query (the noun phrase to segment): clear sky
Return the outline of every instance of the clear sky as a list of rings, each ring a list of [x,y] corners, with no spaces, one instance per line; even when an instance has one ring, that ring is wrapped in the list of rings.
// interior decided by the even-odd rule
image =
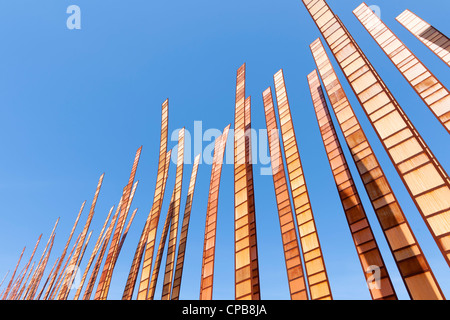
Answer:
[[[28,246],[19,271],[27,260],[40,233],[44,234],[35,259],[39,258],[56,219],[61,216],[53,249],[44,278],[61,252],[81,204],[86,199],[90,206],[99,176],[106,173],[91,228],[95,231],[81,267],[85,266],[109,208],[118,202],[129,175],[135,151],[143,144],[143,150],[136,178],[140,181],[132,207],[139,209],[114,271],[109,298],[120,299],[139,237],[152,203],[158,158],[161,102],[170,97],[169,134],[184,126],[193,132],[194,121],[202,121],[203,130],[211,128],[222,129],[234,120],[235,79],[237,67],[247,62],[247,94],[252,96],[253,128],[265,129],[262,92],[273,83],[273,74],[283,67],[298,142],[334,299],[370,299],[325,153],[305,77],[316,67],[308,46],[320,35],[301,1],[235,0],[224,1],[196,0],[191,1],[17,0],[0,2],[0,37],[2,45],[0,56],[0,199],[2,204],[0,226],[0,278],[15,265],[23,247]],[[329,0],[330,4],[360,45],[445,169],[450,173],[450,137],[352,14],[362,0]],[[272,177],[259,175],[258,164],[254,172],[261,293],[263,299],[289,299]],[[344,87],[407,217],[446,296],[450,297],[450,270],[345,80],[341,78]],[[380,6],[382,19],[446,86],[450,86],[449,69],[394,19],[407,7],[445,33],[450,34],[449,1],[380,0],[366,3]],[[224,165],[219,202],[214,299],[234,299],[234,236],[233,165]],[[198,299],[199,295],[205,217],[211,166],[203,164],[199,170],[193,205],[180,299]],[[371,223],[398,295],[402,299],[409,298],[353,164],[349,162]],[[67,7],[73,3],[81,7],[81,30],[70,30],[66,27]],[[175,168],[172,164],[160,224],[164,221],[174,182]],[[182,203],[183,212],[192,165],[185,165]],[[88,215],[86,208],[76,232],[80,232]],[[162,277],[155,295],[161,297]],[[177,142],[169,142],[171,149]]]

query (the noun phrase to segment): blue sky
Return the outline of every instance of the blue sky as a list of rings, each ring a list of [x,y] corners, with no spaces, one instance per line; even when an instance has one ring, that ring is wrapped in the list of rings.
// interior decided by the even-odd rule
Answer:
[[[27,246],[23,262],[27,260],[40,233],[45,234],[36,256],[41,254],[56,219],[61,217],[52,254],[44,278],[63,248],[81,203],[85,200],[91,202],[99,176],[106,173],[92,225],[93,237],[81,267],[84,267],[110,207],[118,202],[129,175],[135,151],[143,144],[143,150],[136,178],[140,181],[132,208],[139,209],[114,271],[109,298],[117,299],[121,297],[138,239],[151,206],[155,182],[159,143],[160,105],[166,98],[170,98],[169,133],[183,126],[193,131],[194,121],[202,121],[204,130],[212,128],[222,129],[234,120],[235,71],[242,63],[247,62],[247,94],[252,96],[253,128],[265,129],[265,121],[261,93],[273,83],[273,74],[283,68],[302,160],[334,299],[370,299],[325,153],[305,77],[316,67],[308,47],[320,35],[301,1],[235,1],[152,1],[18,0],[0,2],[0,11],[2,50],[0,54],[0,198],[2,205],[0,229],[0,277],[14,267],[23,246]],[[360,45],[445,169],[450,172],[450,137],[352,14],[361,0],[329,0],[330,4]],[[263,299],[289,299],[272,178],[254,174],[261,290]],[[346,82],[342,81],[357,114],[444,293],[450,297],[450,270]],[[366,3],[380,5],[383,20],[446,86],[450,86],[449,72],[445,65],[396,21],[395,17],[408,8],[445,33],[450,33],[448,1],[380,0]],[[214,299],[234,299],[233,165],[224,165],[219,204]],[[196,192],[194,198],[180,299],[198,299],[199,295],[204,225],[211,166],[203,164],[199,169]],[[406,300],[407,294],[352,162],[351,167],[398,296]],[[66,8],[74,3],[81,8],[81,30],[68,30]],[[160,224],[165,217],[174,182],[175,168],[172,164]],[[182,198],[183,211],[192,164],[185,166]],[[79,233],[87,217],[86,209],[77,229]],[[155,296],[160,298],[162,277]]]

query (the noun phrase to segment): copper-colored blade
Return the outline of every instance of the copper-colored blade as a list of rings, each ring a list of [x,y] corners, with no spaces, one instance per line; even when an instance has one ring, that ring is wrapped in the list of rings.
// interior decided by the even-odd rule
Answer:
[[[234,151],[234,172],[235,200],[235,296],[236,300],[260,300],[258,257],[256,239],[255,221],[256,221],[252,204],[253,177],[250,177],[248,144],[246,142],[246,124],[245,117],[246,113],[245,106],[245,63],[237,70],[236,87],[235,114]]]
[[[278,128],[273,101],[271,89],[269,87],[263,94],[266,123],[268,134],[269,147],[275,192],[281,231],[287,274],[289,285],[290,295],[292,300],[307,300],[308,296],[300,253],[300,248],[295,227],[295,221],[292,208],[282,155]],[[321,283],[324,278],[318,277],[316,282]]]
[[[104,177],[104,174],[102,174],[99,179],[96,190],[87,220],[82,231],[80,239],[74,254],[72,257],[72,261],[70,262],[69,267],[72,267],[70,272],[67,274],[65,279],[64,279],[62,287],[58,296],[58,300],[65,300],[70,290],[70,286],[69,279],[73,279],[73,272],[77,269],[73,268],[76,266],[80,256],[82,248],[84,244],[90,225],[92,221],[95,210],[95,208]]]
[[[131,300],[133,295],[134,290],[141,263],[142,257],[144,253],[146,242],[146,237],[149,231],[151,216],[149,215],[144,226],[140,239],[138,243],[130,270],[125,288],[122,299],[125,300]],[[171,155],[171,150],[169,150],[166,155],[163,180],[161,193],[164,195],[167,180],[170,161]]]
[[[8,270],[1,282],[0,284],[0,288],[2,286],[4,281],[7,277],[10,271],[11,270]]]
[[[138,208],[136,208],[132,213],[132,214],[124,231],[120,240],[120,241],[117,252],[119,253],[121,250],[130,228],[133,221],[138,210]],[[115,259],[115,263],[117,262],[118,254],[116,254]]]
[[[245,139],[246,159],[247,183],[248,192],[249,220],[250,249],[252,262],[251,261],[252,278],[253,276],[252,282],[259,285],[254,286],[253,295],[256,299],[260,299],[259,284],[258,257],[257,242],[256,226],[255,203],[254,193],[253,174],[252,151],[252,145],[251,140],[252,136],[251,115],[251,97],[247,97],[244,103],[245,125]]]
[[[72,228],[65,246],[63,251],[59,259],[58,265],[57,266],[50,280],[49,285],[43,299],[46,300],[49,298],[50,292],[52,289],[64,259],[68,248],[75,230],[79,221],[79,219],[84,208],[86,201],[84,201],[80,209]]]
[[[118,248],[120,240],[130,206],[129,202],[132,200],[132,189],[138,164],[140,158],[142,147],[137,150],[130,175],[129,181],[123,191],[122,202],[116,228],[110,246],[99,282],[94,300],[106,300],[108,294],[110,283],[115,265],[116,257],[119,253]]]
[[[59,260],[59,256],[55,261],[53,266],[49,274],[48,275],[46,280],[40,292],[37,297],[37,300],[40,300],[41,297],[44,292],[45,288],[49,281],[58,262]]]
[[[20,290],[16,295],[14,298],[16,300],[20,300],[21,297],[24,291],[27,286],[27,283],[29,278],[33,271],[35,263],[35,261],[34,261],[31,266],[24,282],[21,289]]]
[[[13,294],[11,298],[12,299],[14,300],[17,295],[24,277],[25,277],[26,274],[34,256],[38,246],[42,237],[42,233],[38,238],[29,260],[25,267],[24,272],[17,286],[17,288]],[[22,293],[21,291],[20,293]]]
[[[43,260],[44,259],[48,248],[50,244],[57,226],[60,218],[59,217],[55,223],[55,224],[48,240],[41,256],[36,268],[35,272],[32,277],[30,283],[29,287],[28,287],[24,298],[25,300],[29,300],[34,291],[37,278],[41,269],[41,264]]]
[[[399,22],[420,41],[429,49],[435,54],[446,64],[450,67],[450,39],[434,27],[419,17],[409,10],[406,10],[395,19]]]
[[[160,151],[159,155],[157,176],[155,190],[152,207],[148,219],[150,220],[148,230],[145,230],[146,234],[144,234],[145,249],[144,258],[140,281],[137,299],[140,300],[145,300],[147,296],[151,273],[157,228],[159,221],[162,203],[164,196],[163,190],[165,183],[165,168],[167,147],[168,125],[168,99],[162,105],[161,135],[160,144]]]
[[[39,286],[41,280],[44,273],[53,247],[55,236],[55,234],[52,235],[52,236],[50,245],[46,255],[40,268],[39,273],[35,282],[34,288],[30,294],[30,296],[29,300],[34,300],[35,295]]]
[[[213,290],[214,268],[215,254],[216,232],[218,206],[219,192],[224,153],[228,136],[230,125],[225,128],[225,129],[222,135],[216,139],[215,143],[213,160],[211,174],[205,227],[205,234],[203,252],[200,291],[200,300],[212,300]]]
[[[88,262],[85,270],[82,277],[78,288],[76,293],[74,297],[74,300],[78,300],[80,296],[81,292],[82,289],[88,273],[98,251],[104,238],[104,232],[106,227],[114,208],[114,205],[110,210],[105,221],[97,240],[92,253]]]
[[[340,20],[331,10],[324,0],[312,1],[303,0],[325,39],[371,123],[388,155],[411,196],[448,264],[450,265],[450,181],[448,175],[435,157],[369,61]],[[420,286],[422,282],[415,279],[413,286]],[[436,295],[441,295],[438,289]]]
[[[57,280],[55,285],[49,295],[48,300],[53,300],[57,295],[59,291],[62,284],[63,279],[65,278],[67,265],[69,263],[81,237],[81,233],[80,233],[77,238],[73,246],[65,263]]]
[[[184,128],[179,131],[178,141],[177,164],[175,183],[173,203],[172,201],[173,212],[169,236],[165,270],[162,293],[162,300],[170,300],[175,262],[176,247],[178,234],[179,215],[181,198],[183,176],[184,160],[185,136],[185,130]]]
[[[278,110],[281,126],[281,137],[282,145],[286,159],[287,169],[291,190],[293,200],[293,204],[299,231],[300,240],[309,288],[310,295],[312,300],[328,298],[332,299],[328,277],[314,217],[300,155],[298,147],[284,79],[283,71],[281,70],[274,75],[275,88]],[[316,279],[320,275],[322,282],[316,284]]]
[[[318,66],[323,82],[327,84],[325,88],[340,127],[346,140],[356,166],[383,231],[408,291],[412,298],[419,297],[426,292],[421,288],[438,288],[439,286],[417,241],[404,213],[378,161],[345,93],[319,38],[311,46],[313,56]],[[421,278],[426,285],[418,287],[405,279],[410,278]],[[434,293],[428,297],[435,297]],[[352,122],[351,126],[345,125]],[[397,239],[403,239],[400,243]],[[321,112],[321,117],[325,116]]]
[[[121,198],[118,205],[115,213],[109,225],[102,245],[92,272],[85,291],[84,293],[83,300],[89,300],[93,290],[97,278],[98,272],[99,274],[101,264],[109,242],[117,221],[119,215],[119,211],[122,203],[122,198]]]
[[[18,274],[11,287],[11,288],[10,292],[8,296],[5,300],[14,300],[14,296],[16,293],[20,284],[24,277],[25,276],[26,266],[24,266]]]
[[[381,20],[365,3],[356,8],[353,12],[357,18],[407,81],[448,132],[450,134],[450,92],[435,76],[400,40]]]
[[[194,193],[198,168],[200,160],[200,154],[195,158],[190,181],[185,207],[185,210],[183,218],[182,226],[178,248],[178,253],[176,263],[176,270],[175,268],[171,300],[179,300],[180,289],[184,263],[185,258],[185,254],[190,218]]]
[[[317,74],[313,72],[308,77],[311,94],[322,137],[328,158],[350,230],[366,281],[372,276],[372,272],[368,272],[369,268],[374,265],[378,267],[380,271],[380,288],[373,286],[368,286],[372,299],[377,300],[388,300],[397,299],[396,293],[391,280],[365,211],[341,147],[331,119]]]
[[[149,288],[148,297],[149,300],[153,300],[156,288],[158,278],[162,259],[165,247],[165,245],[171,224],[172,219],[174,210],[174,204],[175,186],[174,188],[166,217],[157,252],[155,260],[155,263],[153,267],[152,275]]]

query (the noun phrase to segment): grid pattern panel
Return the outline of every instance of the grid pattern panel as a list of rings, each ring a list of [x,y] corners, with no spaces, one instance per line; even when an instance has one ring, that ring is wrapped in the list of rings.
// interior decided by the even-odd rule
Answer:
[[[354,10],[354,14],[363,25],[377,43],[419,96],[438,119],[450,134],[450,94],[448,90],[432,73],[398,38],[378,17],[367,5],[363,3],[358,8]]]
[[[162,294],[162,300],[170,300],[175,262],[176,246],[177,242],[178,228],[180,205],[183,178],[184,156],[185,129],[184,128],[179,131],[178,143],[177,164],[175,183],[173,207],[173,211],[171,224],[169,238],[165,270]]]
[[[114,269],[116,258],[119,254],[118,249],[122,233],[132,200],[132,189],[139,160],[141,155],[142,147],[137,150],[135,157],[130,176],[128,183],[123,189],[122,202],[120,208],[120,213],[117,221],[117,225],[111,241],[110,247],[106,259],[100,279],[97,288],[95,296],[95,300],[106,300],[112,275]]]
[[[164,182],[166,151],[167,153],[168,122],[168,99],[162,105],[161,135],[160,142],[160,151],[159,155],[157,177],[153,202],[151,210],[148,217],[149,221],[149,226],[144,236],[145,248],[144,258],[141,275],[137,298],[139,300],[145,300],[147,297],[148,288],[150,279],[155,243],[157,229],[159,221],[162,203],[164,195],[162,191],[165,186]]]
[[[368,287],[373,300],[388,300],[397,299],[395,291],[374,235],[346,160],[332,122],[319,80],[317,73],[315,71],[308,75],[308,81],[315,111],[325,149],[346,217],[364,274],[367,282],[371,276],[367,271],[370,266],[376,266],[380,268],[381,274],[381,286],[379,289],[375,287]]]
[[[220,182],[225,148],[230,125],[224,131],[222,135],[216,139],[214,150],[213,162],[210,181],[205,228],[205,234],[203,250],[202,267],[200,289],[200,300],[212,300],[213,290],[214,267],[216,236],[217,217]]]
[[[92,264],[101,246],[104,237],[104,233],[109,220],[114,208],[114,205],[110,210],[106,218],[103,226],[97,240],[92,253],[86,267],[75,295],[73,300],[78,300],[85,282],[87,275]]]
[[[123,295],[121,300],[131,300],[132,298],[140,267],[146,243],[146,236],[149,232],[150,220],[151,222],[150,215],[147,219],[140,237],[135,253],[129,273]],[[171,155],[171,150],[169,150],[166,155],[164,167],[164,171],[161,194],[164,195],[167,181]]]
[[[306,6],[328,44],[357,97],[402,180],[403,181],[449,266],[450,264],[450,182],[448,176],[399,105],[366,57],[339,19],[333,13],[324,0],[303,0]],[[419,288],[418,281],[410,281],[410,285]],[[365,73],[360,77],[355,80],[356,75]]]
[[[297,143],[284,79],[283,71],[281,70],[274,75],[275,88],[278,110],[281,127],[282,143],[286,160],[288,173],[293,201],[299,232],[301,244],[311,298],[313,300],[327,298],[331,298],[331,291],[318,235],[304,174]],[[322,279],[322,282],[316,283],[317,278]]]
[[[320,40],[318,39],[310,46],[322,79],[330,101],[356,166],[381,226],[410,296],[414,298],[424,297],[435,298],[440,297],[438,284],[397,200],[382,169],[350,104]],[[418,290],[413,286],[409,286],[406,279],[411,277],[420,278],[424,283],[424,287],[431,288],[429,295],[427,290]],[[352,126],[345,125],[350,122]]]
[[[399,22],[409,31],[420,41],[434,53],[445,63],[450,67],[450,39],[445,35],[425,21],[410,11],[406,10],[395,19]]]
[[[249,175],[248,162],[249,152],[247,149],[246,137],[245,104],[245,63],[237,70],[236,89],[235,115],[234,156],[235,216],[235,296],[236,300],[260,300],[258,260],[256,244],[256,237],[252,229],[255,219],[254,210],[251,206],[251,196],[249,184],[253,181]]]
[[[263,94],[266,122],[271,160],[272,172],[279,218],[284,253],[288,279],[291,299],[294,300],[308,300],[308,296],[300,253],[300,249],[295,228],[295,222],[284,168],[278,131],[271,89],[269,87]],[[319,276],[314,284],[318,284],[326,280]]]
[[[176,262],[176,266],[174,276],[171,300],[179,300],[180,289],[184,263],[185,253],[187,243],[187,239],[191,212],[193,199],[195,188],[197,173],[201,155],[198,155],[195,159],[189,185],[187,199],[186,198],[185,210],[183,218],[182,226],[178,248],[178,253]]]

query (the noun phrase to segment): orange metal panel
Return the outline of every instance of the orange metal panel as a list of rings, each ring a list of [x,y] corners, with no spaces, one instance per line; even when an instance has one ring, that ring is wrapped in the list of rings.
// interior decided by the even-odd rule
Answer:
[[[27,276],[26,277],[25,281],[22,286],[22,287],[19,292],[15,297],[15,300],[20,300],[21,297],[24,291],[27,286],[27,283],[30,276],[33,271],[35,263],[36,262],[33,262]]]
[[[23,272],[22,278],[18,284],[17,288],[13,294],[12,295],[11,299],[14,300],[17,295],[19,289],[24,277],[25,277],[26,274],[34,256],[41,239],[42,235],[43,234],[41,234],[38,239],[33,250],[29,260],[24,269],[24,274]],[[20,295],[22,292],[21,290]]]
[[[171,204],[173,211],[171,224],[169,237],[165,271],[162,292],[162,300],[170,300],[171,295],[176,249],[178,230],[179,215],[183,176],[185,139],[185,130],[184,128],[179,131],[178,143],[177,164],[175,185],[174,192],[174,198]],[[148,295],[146,299],[150,299]]]
[[[59,217],[55,223],[55,224],[41,256],[36,268],[35,272],[32,277],[30,283],[29,287],[28,287],[24,297],[25,301],[30,299],[34,289],[35,289],[35,284],[37,280],[39,274],[42,261],[45,259],[45,255],[50,244],[52,240],[52,239],[60,218]]]
[[[3,295],[2,300],[5,300],[7,297],[11,289],[13,282],[15,279],[15,274],[19,265],[26,247],[24,247],[22,251],[18,261],[12,275],[10,282],[9,282],[7,287]]]
[[[312,300],[321,299],[331,299],[332,296],[322,252],[310,200],[295,134],[284,78],[283,71],[281,70],[274,75],[276,96],[281,127],[281,139],[286,159],[288,176],[290,183],[294,209],[297,221],[303,255],[308,282],[310,295]],[[323,281],[318,283],[314,283],[319,276]]]
[[[117,261],[118,257],[118,252],[119,254],[126,238],[132,223],[136,214],[138,210],[138,208],[136,208],[132,213],[132,214],[126,227],[120,240],[116,256],[115,255],[115,260],[114,265]]]
[[[47,300],[53,300],[57,294],[59,290],[63,280],[66,273],[66,269],[67,265],[71,259],[73,253],[76,248],[77,245],[81,235],[81,233],[80,233],[77,238],[73,246],[66,262],[61,270],[61,272],[55,285],[50,293],[49,297],[44,299]]]
[[[176,263],[176,270],[175,268],[171,300],[178,300],[180,292],[181,282],[183,270],[185,253],[187,242],[188,231],[192,206],[193,199],[195,188],[197,173],[201,155],[198,155],[195,159],[190,180],[187,198],[186,200],[185,209],[180,237],[180,241],[178,247],[178,253]]]
[[[14,300],[14,296],[16,293],[18,289],[18,285],[19,287],[21,282],[22,281],[25,274],[26,268],[26,266],[24,266],[18,274],[12,285],[10,292],[8,296],[5,300]]]
[[[97,240],[96,245],[95,243],[94,248],[82,277],[78,288],[74,297],[74,300],[78,300],[85,281],[88,273],[97,253],[106,234],[104,236],[104,232],[106,227],[114,208],[114,205],[110,210],[105,221]]]
[[[447,174],[419,134],[369,61],[340,20],[331,10],[324,0],[312,1],[303,0],[305,4],[323,35],[364,110],[402,180],[410,194],[448,264],[450,265],[450,182]]]
[[[308,81],[315,110],[323,141],[333,174],[346,217],[363,272],[367,283],[373,274],[367,271],[370,266],[375,266],[381,270],[380,277],[381,287],[379,288],[368,286],[372,299],[377,300],[396,300],[397,296],[371,227],[349,168],[333,125],[316,71],[308,75]]]
[[[30,295],[29,301],[30,300],[34,300],[35,295],[39,286],[41,280],[47,265],[50,254],[53,247],[54,242],[55,234],[53,234],[49,248],[45,257],[43,263],[40,268],[39,273],[37,278],[33,289]]]
[[[395,19],[399,22],[420,41],[426,46],[434,53],[445,63],[450,67],[450,39],[445,35],[425,21],[410,11],[406,10]]]
[[[174,201],[174,197],[175,189],[173,191],[169,207],[165,221],[160,241],[153,269],[148,295],[148,300],[153,300],[160,269],[160,267],[163,256],[165,245],[171,224],[174,209],[173,207]]]
[[[123,189],[122,202],[120,208],[120,213],[117,221],[117,225],[111,241],[110,247],[106,259],[94,299],[97,300],[106,300],[108,293],[113,271],[115,266],[116,258],[119,255],[118,248],[125,223],[133,197],[135,189],[133,185],[134,180],[142,149],[141,146],[137,151],[134,160],[128,183]]]
[[[411,277],[420,278],[426,283],[423,287],[432,288],[439,286],[416,239],[380,165],[340,83],[322,44],[319,38],[310,46],[324,83],[328,83],[325,87],[326,91],[355,163],[380,224],[411,298],[420,297],[426,290],[419,289],[416,293],[413,286],[409,285],[406,279]],[[323,107],[324,111],[319,114],[323,121],[327,121],[324,114],[328,114],[328,108]],[[352,127],[345,126],[348,122],[353,123]],[[330,119],[330,126],[335,133],[334,128]],[[315,86],[320,86],[317,78]],[[336,146],[339,143],[336,138]],[[400,243],[397,239],[403,239]],[[432,294],[429,298],[435,298]]]
[[[221,175],[223,163],[224,153],[226,146],[230,125],[225,128],[225,129],[222,135],[217,138],[215,142],[210,184],[207,207],[207,211],[205,227],[205,234],[203,252],[200,291],[200,300],[211,300],[213,292],[214,264],[215,254],[216,232],[218,206],[219,192]]]
[[[89,280],[85,291],[83,296],[83,300],[89,300],[93,290],[100,267],[110,239],[113,232],[115,228],[116,222],[118,218],[122,202],[122,198],[121,198],[118,205],[115,213],[106,232],[106,234],[95,264],[94,263],[94,268]]]
[[[145,230],[146,234],[144,234],[145,250],[144,258],[140,281],[137,298],[139,300],[145,300],[147,296],[150,279],[155,244],[156,234],[160,216],[161,208],[164,196],[162,191],[165,186],[165,181],[164,177],[165,169],[167,146],[168,124],[168,100],[166,100],[162,106],[161,136],[160,143],[160,151],[159,155],[157,177],[152,207],[148,219],[150,220],[148,230]]]
[[[97,186],[88,216],[87,220],[85,224],[78,244],[74,254],[70,263],[69,262],[69,267],[74,267],[77,263],[89,229],[95,211],[95,207],[102,184],[104,176],[104,172],[100,177]],[[73,279],[72,274],[75,269],[72,268],[65,278],[62,287],[58,296],[57,300],[65,300],[68,293],[70,289],[69,279]]]
[[[267,130],[273,177],[276,198],[284,253],[291,300],[308,300],[308,296],[300,253],[300,247],[298,242],[291,202],[284,168],[278,129],[271,89],[269,88],[263,92],[263,97]],[[325,280],[319,276],[316,284],[322,283]],[[327,292],[326,297],[331,297]]]
[[[53,287],[54,283],[66,254],[68,248],[73,235],[79,221],[79,219],[86,203],[86,201],[84,201],[80,209],[73,226],[67,241],[63,251],[61,255],[57,266],[54,273],[53,274],[46,292],[44,296],[44,300],[47,300],[49,296],[50,292],[50,291]]]
[[[44,292],[45,288],[49,281],[58,262],[59,260],[59,256],[55,261],[53,266],[43,286],[39,294],[38,295],[36,300],[40,300],[41,297]]]
[[[249,111],[245,107],[245,63],[237,70],[236,87],[235,114],[234,151],[234,160],[235,210],[235,296],[236,300],[260,300],[260,292],[258,262],[258,258],[256,238],[255,217],[253,195],[253,177],[250,176],[250,169],[248,144],[246,140],[246,128],[250,127],[249,123],[245,119]]]
[[[139,270],[146,243],[146,235],[148,234],[151,220],[151,216],[149,215],[144,226],[138,245],[136,249],[132,264],[122,298],[122,300],[131,300],[132,298]],[[163,180],[161,194],[164,195],[165,191],[166,184],[168,176],[171,154],[171,150],[169,150],[166,155],[165,162]]]
[[[364,2],[356,9],[353,12],[358,19],[385,53],[391,61],[408,82],[414,90],[442,124],[449,134],[450,132],[450,92],[434,75],[397,37],[381,20]]]

